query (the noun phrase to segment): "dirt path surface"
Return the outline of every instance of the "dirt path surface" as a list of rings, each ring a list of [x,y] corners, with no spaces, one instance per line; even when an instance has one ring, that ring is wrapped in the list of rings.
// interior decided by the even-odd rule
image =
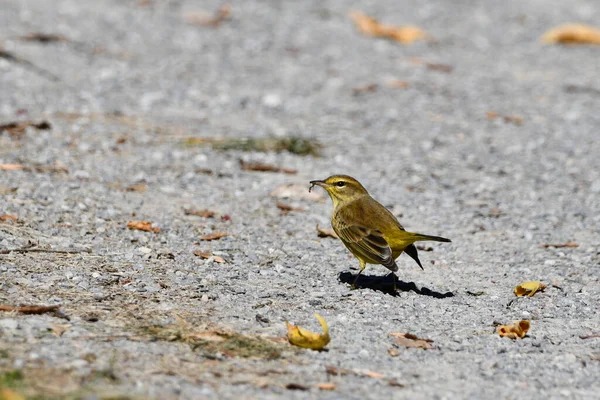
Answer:
[[[5,125],[0,136],[0,306],[61,306],[57,309],[0,311],[0,395],[47,399],[112,399],[436,398],[593,398],[600,393],[600,113],[599,46],[543,45],[542,33],[564,22],[596,23],[600,5],[594,1],[310,1],[241,1],[220,9],[217,1],[63,1],[3,0],[0,22],[0,124]],[[329,227],[330,201],[321,189],[308,193],[308,181],[337,173],[353,175],[410,230],[452,238],[452,243],[425,243],[420,253],[424,272],[406,255],[399,257],[399,291],[393,294],[384,267],[369,265],[356,291],[348,287],[359,266],[337,239],[317,236],[316,226]],[[355,8],[386,23],[417,25],[430,36],[409,46],[359,34],[348,15]],[[319,331],[314,312],[327,319],[332,339],[325,352],[298,349],[287,344],[285,320]],[[532,324],[525,339],[500,338],[495,327],[524,319]],[[514,297],[513,288],[523,281],[542,281],[548,288],[532,297]],[[391,333],[408,333],[430,340],[430,349],[404,347]],[[147,232],[128,228],[127,224],[148,220]]]

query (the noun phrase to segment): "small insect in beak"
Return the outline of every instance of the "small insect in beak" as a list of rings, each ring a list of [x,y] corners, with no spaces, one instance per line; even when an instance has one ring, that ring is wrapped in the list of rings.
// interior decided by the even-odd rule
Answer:
[[[314,181],[310,181],[311,186],[309,187],[309,191],[310,193],[314,186],[320,186],[324,188],[327,186],[328,186],[324,181],[320,180],[312,180]]]

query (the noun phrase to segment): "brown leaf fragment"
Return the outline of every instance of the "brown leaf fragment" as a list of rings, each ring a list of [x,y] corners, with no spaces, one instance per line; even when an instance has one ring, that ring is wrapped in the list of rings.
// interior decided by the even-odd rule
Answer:
[[[184,209],[184,214],[189,215],[198,216],[204,218],[214,218],[216,212],[206,209],[201,210],[197,209]]]
[[[362,95],[360,94],[372,93],[376,92],[379,88],[379,85],[375,83],[371,83],[365,85],[352,88],[352,94],[355,96]]]
[[[530,327],[530,322],[527,320],[522,320],[512,325],[507,325],[497,326],[497,332],[503,337],[507,337],[511,339],[523,338],[527,333]]]
[[[434,341],[430,339],[422,339],[413,334],[407,333],[392,333],[388,335],[396,338],[396,344],[404,346],[408,348],[415,348],[430,349],[432,348],[431,344]]]
[[[129,192],[146,192],[148,188],[148,186],[143,182],[138,182],[140,183],[133,184],[126,187],[125,190]]]
[[[351,369],[339,368],[334,366],[330,366],[330,365],[325,367],[326,371],[327,374],[336,376],[353,375],[357,375],[356,371],[350,370]]]
[[[208,252],[204,252],[199,250],[195,250],[193,254],[200,257],[204,259],[208,259],[212,257],[213,257],[213,260],[218,263],[225,263],[225,261],[222,257],[214,255]]]
[[[6,131],[10,136],[19,137],[25,134],[27,128],[31,127],[35,128],[39,130],[47,130],[51,129],[51,124],[46,121],[42,121],[38,123],[31,121],[24,121],[22,122],[12,122],[0,125],[0,133]]]
[[[507,123],[512,123],[516,125],[521,125],[524,121],[523,117],[518,116],[514,116],[504,115],[491,111],[487,113],[486,118],[489,120],[494,120],[500,118],[501,118]]]
[[[50,323],[48,327],[48,330],[52,332],[52,334],[56,336],[56,337],[60,337],[72,326],[68,324],[62,324]]]
[[[214,233],[208,234],[200,236],[199,239],[204,241],[208,241],[217,240],[224,237],[228,236],[229,235],[225,232],[216,232]]]
[[[285,387],[286,389],[291,390],[297,390],[306,391],[310,389],[308,386],[297,383],[288,383]]]
[[[358,31],[365,35],[389,39],[404,44],[410,44],[418,40],[426,38],[428,36],[424,31],[417,27],[413,26],[395,26],[382,24],[377,20],[358,11],[350,11],[350,17],[353,21]]]
[[[19,170],[23,170],[26,168],[22,165],[18,164],[0,164],[0,170],[9,171]]]
[[[293,211],[301,212],[305,210],[304,209],[300,207],[294,207],[290,205],[280,202],[282,201],[278,201],[277,200],[276,205],[281,211],[280,212],[281,215],[285,215]]]
[[[329,237],[337,239],[339,238],[338,236],[332,228],[320,228],[317,224],[316,228],[319,237]]]
[[[600,333],[596,334],[582,335],[581,334],[580,339],[584,339],[596,338],[600,338]]]
[[[434,250],[433,247],[425,245],[416,245],[416,248],[421,251],[430,252]]]
[[[437,71],[445,73],[450,73],[453,71],[454,67],[450,65],[446,64],[436,63],[426,62],[425,64],[426,68],[435,71]]]
[[[18,219],[18,217],[14,215],[6,214],[2,214],[4,215],[0,215],[0,222],[5,222],[10,220],[11,221],[16,222]]]
[[[362,372],[363,377],[364,376],[376,379],[380,379],[384,377],[384,375],[380,373],[373,371],[366,371]]]
[[[322,382],[324,383],[319,383],[315,385],[318,389],[326,391],[332,391],[336,389],[336,384],[331,382]]]
[[[63,41],[69,41],[65,36],[58,34],[51,34],[38,32],[34,32],[19,37],[20,40],[44,43],[58,42]]]
[[[401,383],[396,380],[389,380],[388,383],[389,386],[394,387],[398,387],[402,388],[407,386],[406,385]]]
[[[570,242],[568,242],[561,244],[544,244],[540,247],[547,248],[551,248],[549,247],[558,248],[576,248],[580,246],[577,243],[569,241]]]
[[[13,311],[25,314],[42,314],[50,312],[56,312],[60,307],[60,305],[42,306],[26,306],[16,307],[4,305],[0,305],[0,311]]]
[[[388,81],[388,83],[387,83],[389,87],[399,89],[404,89],[410,86],[410,83],[406,81],[397,79],[395,79]]]
[[[139,230],[149,232],[160,233],[161,229],[157,227],[153,227],[151,222],[147,221],[131,221],[127,223],[127,228],[134,230]]]
[[[589,44],[600,45],[600,30],[596,28],[583,24],[575,24],[567,24],[561,25],[546,32],[541,38],[542,42],[549,44],[566,44],[570,45],[579,44]]]
[[[396,357],[400,355],[400,353],[398,349],[394,347],[391,347],[387,349],[388,353],[391,357]]]
[[[265,172],[281,172],[287,174],[296,174],[298,170],[283,168],[259,162],[247,162],[239,158],[239,163],[242,170],[248,171]]]
[[[212,16],[204,11],[199,11],[187,13],[184,17],[186,21],[191,24],[196,25],[205,26],[215,28],[219,27],[222,23],[230,19],[231,13],[231,6],[228,4],[223,4],[218,8]]]

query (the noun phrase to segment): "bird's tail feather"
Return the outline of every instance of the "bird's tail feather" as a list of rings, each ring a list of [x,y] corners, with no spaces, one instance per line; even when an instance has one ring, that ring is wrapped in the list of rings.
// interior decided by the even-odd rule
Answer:
[[[412,235],[411,239],[414,239],[414,241],[428,241],[447,242],[451,242],[451,240],[443,237],[437,236],[428,235],[416,233],[412,233]]]

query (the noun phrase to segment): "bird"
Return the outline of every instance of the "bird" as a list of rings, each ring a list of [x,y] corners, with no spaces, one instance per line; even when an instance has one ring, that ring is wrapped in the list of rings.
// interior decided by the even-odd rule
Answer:
[[[329,195],[333,203],[333,209],[331,223],[333,229],[345,246],[360,261],[360,270],[351,287],[356,290],[356,282],[368,264],[380,264],[390,270],[394,280],[394,292],[396,282],[395,273],[399,270],[395,260],[404,252],[409,256],[423,269],[414,242],[421,241],[451,242],[451,240],[443,237],[407,232],[394,215],[385,207],[373,198],[359,181],[349,175],[333,175],[323,180],[310,181],[309,193],[316,185],[322,187]]]

